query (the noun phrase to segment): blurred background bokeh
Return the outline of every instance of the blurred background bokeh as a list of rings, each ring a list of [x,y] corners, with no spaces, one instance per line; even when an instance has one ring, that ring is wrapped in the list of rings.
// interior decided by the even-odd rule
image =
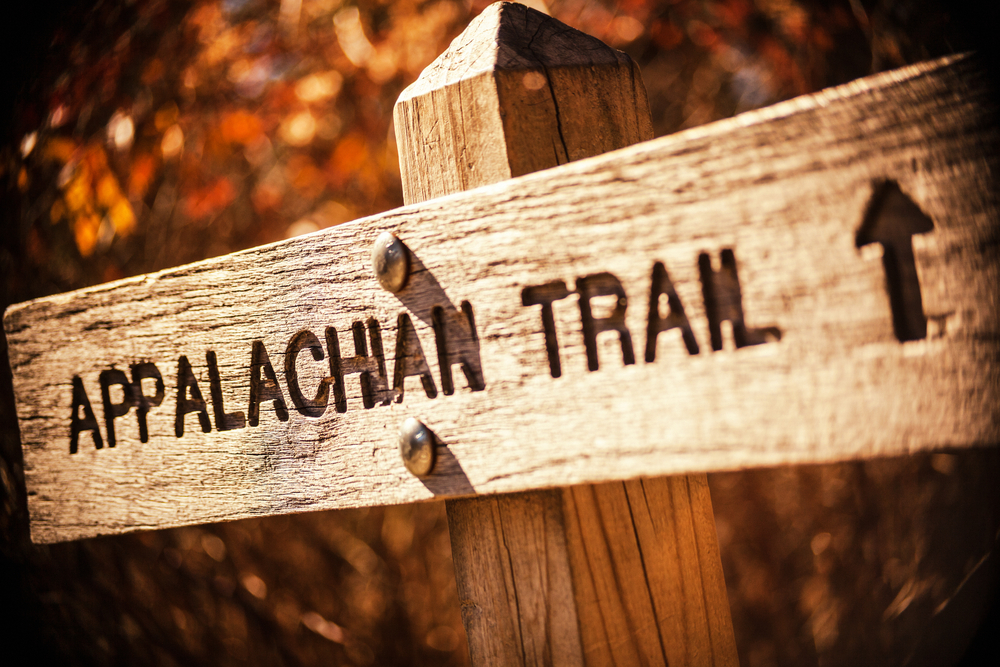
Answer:
[[[0,124],[0,310],[13,303],[168,267],[302,234],[403,204],[390,112],[396,97],[488,3],[475,0],[35,0],[4,8]],[[5,346],[0,347],[0,664],[159,665],[465,665],[468,661],[442,503],[277,517],[40,546],[28,542],[23,475]],[[996,607],[1000,458],[995,449],[709,476],[742,665],[1000,665]],[[973,49],[990,53],[998,24],[992,6],[931,0],[533,0],[529,4],[630,54],[641,66],[658,137],[929,57]]]

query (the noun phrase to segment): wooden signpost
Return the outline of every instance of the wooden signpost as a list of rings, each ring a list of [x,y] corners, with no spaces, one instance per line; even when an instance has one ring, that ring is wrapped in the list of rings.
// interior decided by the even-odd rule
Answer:
[[[1000,344],[997,173],[1000,148],[988,83],[972,57],[956,56],[891,72],[653,141],[638,69],[626,56],[522,6],[503,3],[490,7],[399,99],[396,116],[406,207],[317,233],[207,261],[13,306],[4,315],[22,440],[34,541],[46,542],[271,514],[450,498],[448,509],[466,626],[476,664],[733,664],[736,660],[704,472],[995,444],[1000,438]],[[409,472],[399,451],[399,427],[412,416],[431,434],[436,462],[421,478]],[[383,288],[373,270],[373,245],[387,231],[403,243],[404,284],[397,292]]]
[[[706,476],[702,474],[568,487],[562,489],[448,501],[447,507],[455,571],[472,661],[478,665],[736,665],[738,660]],[[406,204],[444,195],[587,157],[653,138],[648,106],[638,67],[625,55],[542,14],[515,4],[499,4],[483,13],[449,49],[400,96],[395,113]],[[539,306],[551,378],[562,377],[553,302],[571,296],[564,282],[523,288],[522,305]],[[588,369],[598,371],[596,341],[600,328],[623,335],[599,324],[589,301],[579,300],[581,317],[589,317]],[[589,279],[595,297],[621,298],[609,273]],[[561,438],[564,446],[578,446],[573,436]],[[480,107],[468,116],[462,109]]]

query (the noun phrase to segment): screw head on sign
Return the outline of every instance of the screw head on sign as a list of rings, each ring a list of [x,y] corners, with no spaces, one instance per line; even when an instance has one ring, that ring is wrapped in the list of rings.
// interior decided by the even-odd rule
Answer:
[[[372,265],[373,271],[380,285],[389,292],[396,293],[404,288],[408,278],[410,266],[409,254],[405,246],[397,236],[390,232],[383,232],[377,238],[372,249]]]
[[[432,472],[435,462],[435,437],[433,433],[427,426],[417,419],[410,417],[405,420],[401,426],[399,434],[399,450],[406,468],[417,477],[424,477]]]

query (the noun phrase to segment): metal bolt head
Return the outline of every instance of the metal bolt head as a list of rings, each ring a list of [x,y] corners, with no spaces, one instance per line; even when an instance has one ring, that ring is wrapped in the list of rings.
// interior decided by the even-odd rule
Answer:
[[[432,472],[435,462],[435,436],[429,428],[417,419],[410,417],[403,422],[399,434],[399,449],[406,468],[417,477],[423,477],[428,475]]]
[[[404,288],[408,278],[410,266],[409,253],[400,239],[390,232],[383,232],[377,238],[372,249],[372,265],[373,271],[380,285],[389,292],[396,293]]]

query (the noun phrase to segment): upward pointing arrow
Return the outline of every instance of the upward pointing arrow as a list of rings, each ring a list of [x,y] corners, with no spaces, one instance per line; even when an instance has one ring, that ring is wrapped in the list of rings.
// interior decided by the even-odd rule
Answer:
[[[871,243],[880,243],[883,248],[883,262],[895,333],[900,342],[924,339],[926,335],[926,318],[923,311],[921,292],[912,245],[912,235],[931,232],[934,228],[933,221],[891,180],[877,186],[864,220],[856,236],[856,244],[858,248]]]

